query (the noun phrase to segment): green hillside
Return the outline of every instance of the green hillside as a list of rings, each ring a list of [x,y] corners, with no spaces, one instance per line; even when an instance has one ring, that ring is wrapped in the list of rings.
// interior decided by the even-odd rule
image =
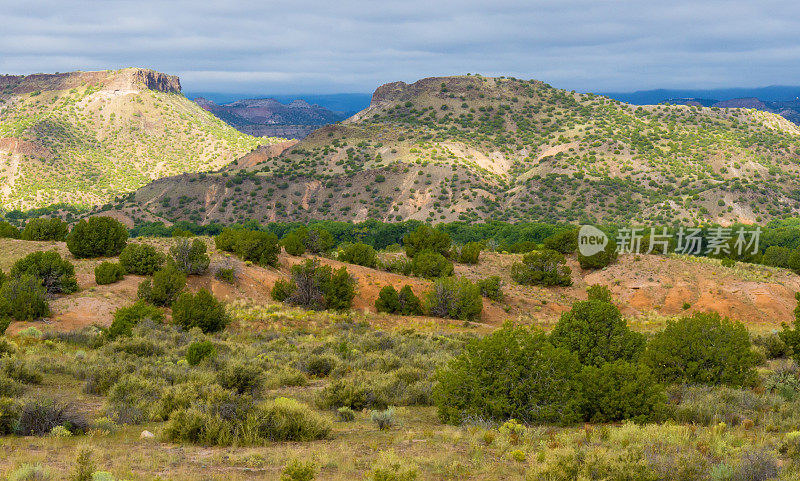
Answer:
[[[595,95],[560,90],[538,81],[465,76],[424,79],[410,85],[398,82],[377,88],[371,106],[346,122],[322,128],[280,156],[269,158],[257,152],[243,159],[241,172],[165,179],[142,189],[123,206],[135,216],[148,212],[172,220],[302,220],[311,218],[450,221],[455,220],[524,220],[634,222],[759,222],[796,215],[800,206],[800,129],[779,116],[753,110],[668,106],[633,106]]]
[[[182,96],[177,78],[138,68],[118,71],[41,75],[26,77],[0,77],[0,206],[7,209],[40,207],[61,202],[79,205],[102,204],[120,194],[132,191],[155,179],[183,172],[195,172],[219,168],[263,144],[271,143],[276,139],[256,138],[240,133]]]

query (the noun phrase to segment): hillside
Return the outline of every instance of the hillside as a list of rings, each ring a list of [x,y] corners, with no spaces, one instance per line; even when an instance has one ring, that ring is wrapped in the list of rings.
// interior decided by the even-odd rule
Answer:
[[[200,106],[243,133],[256,136],[276,136],[290,138],[302,138],[320,126],[337,122],[345,119],[349,114],[333,111],[318,105],[313,105],[301,100],[294,100],[286,105],[272,98],[256,99],[245,99],[222,104],[217,104],[210,100],[201,97],[193,100]]]
[[[779,116],[754,110],[691,107],[675,105],[634,106],[594,95],[559,90],[538,81],[465,76],[423,79],[411,85],[400,82],[384,85],[375,91],[371,106],[344,122],[319,129],[292,148],[271,158],[258,150],[241,160],[239,173],[179,176],[152,182],[116,206],[132,218],[155,216],[170,220],[210,221],[335,219],[358,220],[373,218],[384,220],[416,219],[431,221],[523,220],[633,222],[759,222],[796,215],[800,206],[800,179],[798,175],[800,128]]]
[[[182,173],[217,169],[250,151],[258,145],[272,143],[274,139],[258,139],[240,133],[182,96],[179,78],[148,70],[131,68],[114,71],[79,72],[22,76],[0,76],[0,208],[13,209],[40,207],[63,202],[80,205],[102,204],[120,194],[132,191],[157,178]]]
[[[777,100],[773,101],[767,100],[763,101],[755,97],[745,97],[719,101],[713,99],[691,98],[666,99],[664,103],[699,106],[726,108],[741,108],[752,109],[777,114],[794,123],[800,125],[800,100]]]
[[[573,255],[567,262],[573,273],[573,285],[566,287],[523,286],[515,283],[510,276],[511,265],[521,259],[520,255],[483,251],[479,265],[456,264],[455,274],[475,281],[496,275],[503,279],[505,296],[501,302],[484,299],[484,308],[478,324],[482,329],[494,329],[508,320],[549,328],[575,301],[586,299],[586,288],[590,285],[603,285],[609,288],[631,326],[644,331],[661,328],[666,319],[692,312],[714,312],[744,322],[753,332],[766,332],[779,328],[782,322],[791,322],[796,304],[794,293],[800,289],[800,279],[789,270],[744,263],[732,268],[720,266],[720,260],[677,256],[642,255],[636,260],[633,255],[624,255],[606,270],[594,271],[581,269]],[[229,304],[249,306],[274,303],[269,293],[276,280],[289,278],[290,267],[313,257],[336,268],[345,266],[358,282],[353,309],[381,326],[408,322],[408,318],[376,314],[374,305],[381,287],[411,285],[417,293],[428,291],[433,284],[430,280],[402,275],[342,262],[327,257],[279,255],[278,268],[266,268],[244,262],[215,248],[212,239],[203,238],[208,246],[213,268],[230,265],[237,273],[237,282],[230,284],[219,280],[210,274],[190,277],[189,286],[193,291],[204,287]],[[99,285],[95,283],[94,268],[105,259],[75,259],[63,242],[40,242],[0,239],[0,269],[7,273],[15,261],[34,251],[55,250],[75,264],[80,290],[72,294],[58,297],[52,301],[53,314],[50,327],[59,331],[69,331],[91,325],[108,326],[116,309],[136,300],[138,284],[146,277],[130,275],[115,284]],[[176,239],[140,238],[166,254]],[[414,320],[435,326],[458,325],[458,322],[431,317],[419,317]],[[10,329],[15,332],[41,323],[34,321],[29,323],[15,322]],[[380,253],[384,260],[404,255],[399,253]]]

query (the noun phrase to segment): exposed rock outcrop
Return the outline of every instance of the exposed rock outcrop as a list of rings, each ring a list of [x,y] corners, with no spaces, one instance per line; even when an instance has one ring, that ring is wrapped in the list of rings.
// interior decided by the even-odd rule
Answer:
[[[157,72],[149,69],[135,68],[127,68],[119,70],[93,71],[87,72],[78,71],[65,73],[21,75],[6,75],[0,76],[0,92],[7,94],[24,94],[39,91],[66,90],[94,85],[109,90],[151,90],[169,93],[179,93],[181,89],[180,81],[178,77]]]

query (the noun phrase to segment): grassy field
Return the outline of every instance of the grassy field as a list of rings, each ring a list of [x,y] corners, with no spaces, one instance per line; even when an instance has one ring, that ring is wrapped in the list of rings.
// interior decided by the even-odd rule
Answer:
[[[449,359],[472,333],[441,334],[408,330],[375,330],[352,319],[338,319],[336,324],[318,318],[316,324],[331,326],[312,330],[281,327],[283,322],[273,322],[271,329],[255,333],[234,328],[211,338],[225,362],[189,367],[183,359],[188,342],[204,336],[198,333],[180,334],[175,328],[148,326],[132,339],[94,347],[92,330],[41,336],[30,330],[10,339],[16,346],[14,357],[42,376],[40,383],[25,385],[23,397],[59,399],[92,421],[88,435],[66,437],[4,437],[0,442],[5,454],[0,462],[0,471],[9,474],[24,464],[41,464],[52,471],[56,479],[70,479],[79,450],[91,448],[96,469],[112,473],[115,479],[277,479],[286,465],[296,459],[315,463],[318,479],[345,480],[364,479],[773,479],[762,473],[781,473],[780,479],[797,479],[793,459],[799,446],[796,427],[800,419],[800,403],[760,389],[674,387],[671,391],[673,413],[665,422],[637,426],[633,423],[571,426],[522,426],[478,421],[460,426],[441,425],[430,402],[430,373]],[[262,446],[233,446],[215,447],[171,442],[162,434],[168,422],[159,418],[169,384],[214,376],[223,364],[246,361],[260,366],[263,378],[254,398],[291,397],[308,405],[333,426],[326,439],[306,442],[267,442]],[[370,419],[371,406],[355,412],[354,421],[338,421],[334,411],[321,407],[324,388],[339,379],[358,384],[365,379],[375,395],[394,402],[394,426],[383,431]],[[106,394],[87,394],[102,376],[130,370],[129,379],[158,379],[154,394],[119,395],[112,386]],[[331,356],[337,365],[328,376],[310,375],[307,361],[321,352]],[[762,367],[764,379],[776,372],[797,372],[796,365],[780,359]],[[398,477],[381,478],[374,473],[384,467]],[[290,321],[294,313],[277,309],[281,318]],[[711,474],[728,470],[737,477],[715,477]],[[110,422],[110,418],[128,417],[129,424]],[[155,439],[139,437],[144,430],[154,433]],[[131,407],[148,413],[131,417]],[[349,350],[338,349],[344,341],[352,346]]]

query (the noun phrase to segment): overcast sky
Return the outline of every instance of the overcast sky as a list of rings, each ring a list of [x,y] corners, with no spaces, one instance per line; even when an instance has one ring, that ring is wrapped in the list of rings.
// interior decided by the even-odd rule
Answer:
[[[625,91],[655,88],[703,88],[800,84],[800,2],[793,0],[709,0],[613,1],[591,0],[520,1],[509,0],[471,1],[406,0],[401,2],[334,0],[282,2],[266,1],[200,1],[141,0],[129,1],[0,0],[0,72],[16,74],[139,66],[179,75],[185,90],[248,93],[307,93],[370,92],[381,83],[471,72],[539,79],[558,87],[583,91]]]

